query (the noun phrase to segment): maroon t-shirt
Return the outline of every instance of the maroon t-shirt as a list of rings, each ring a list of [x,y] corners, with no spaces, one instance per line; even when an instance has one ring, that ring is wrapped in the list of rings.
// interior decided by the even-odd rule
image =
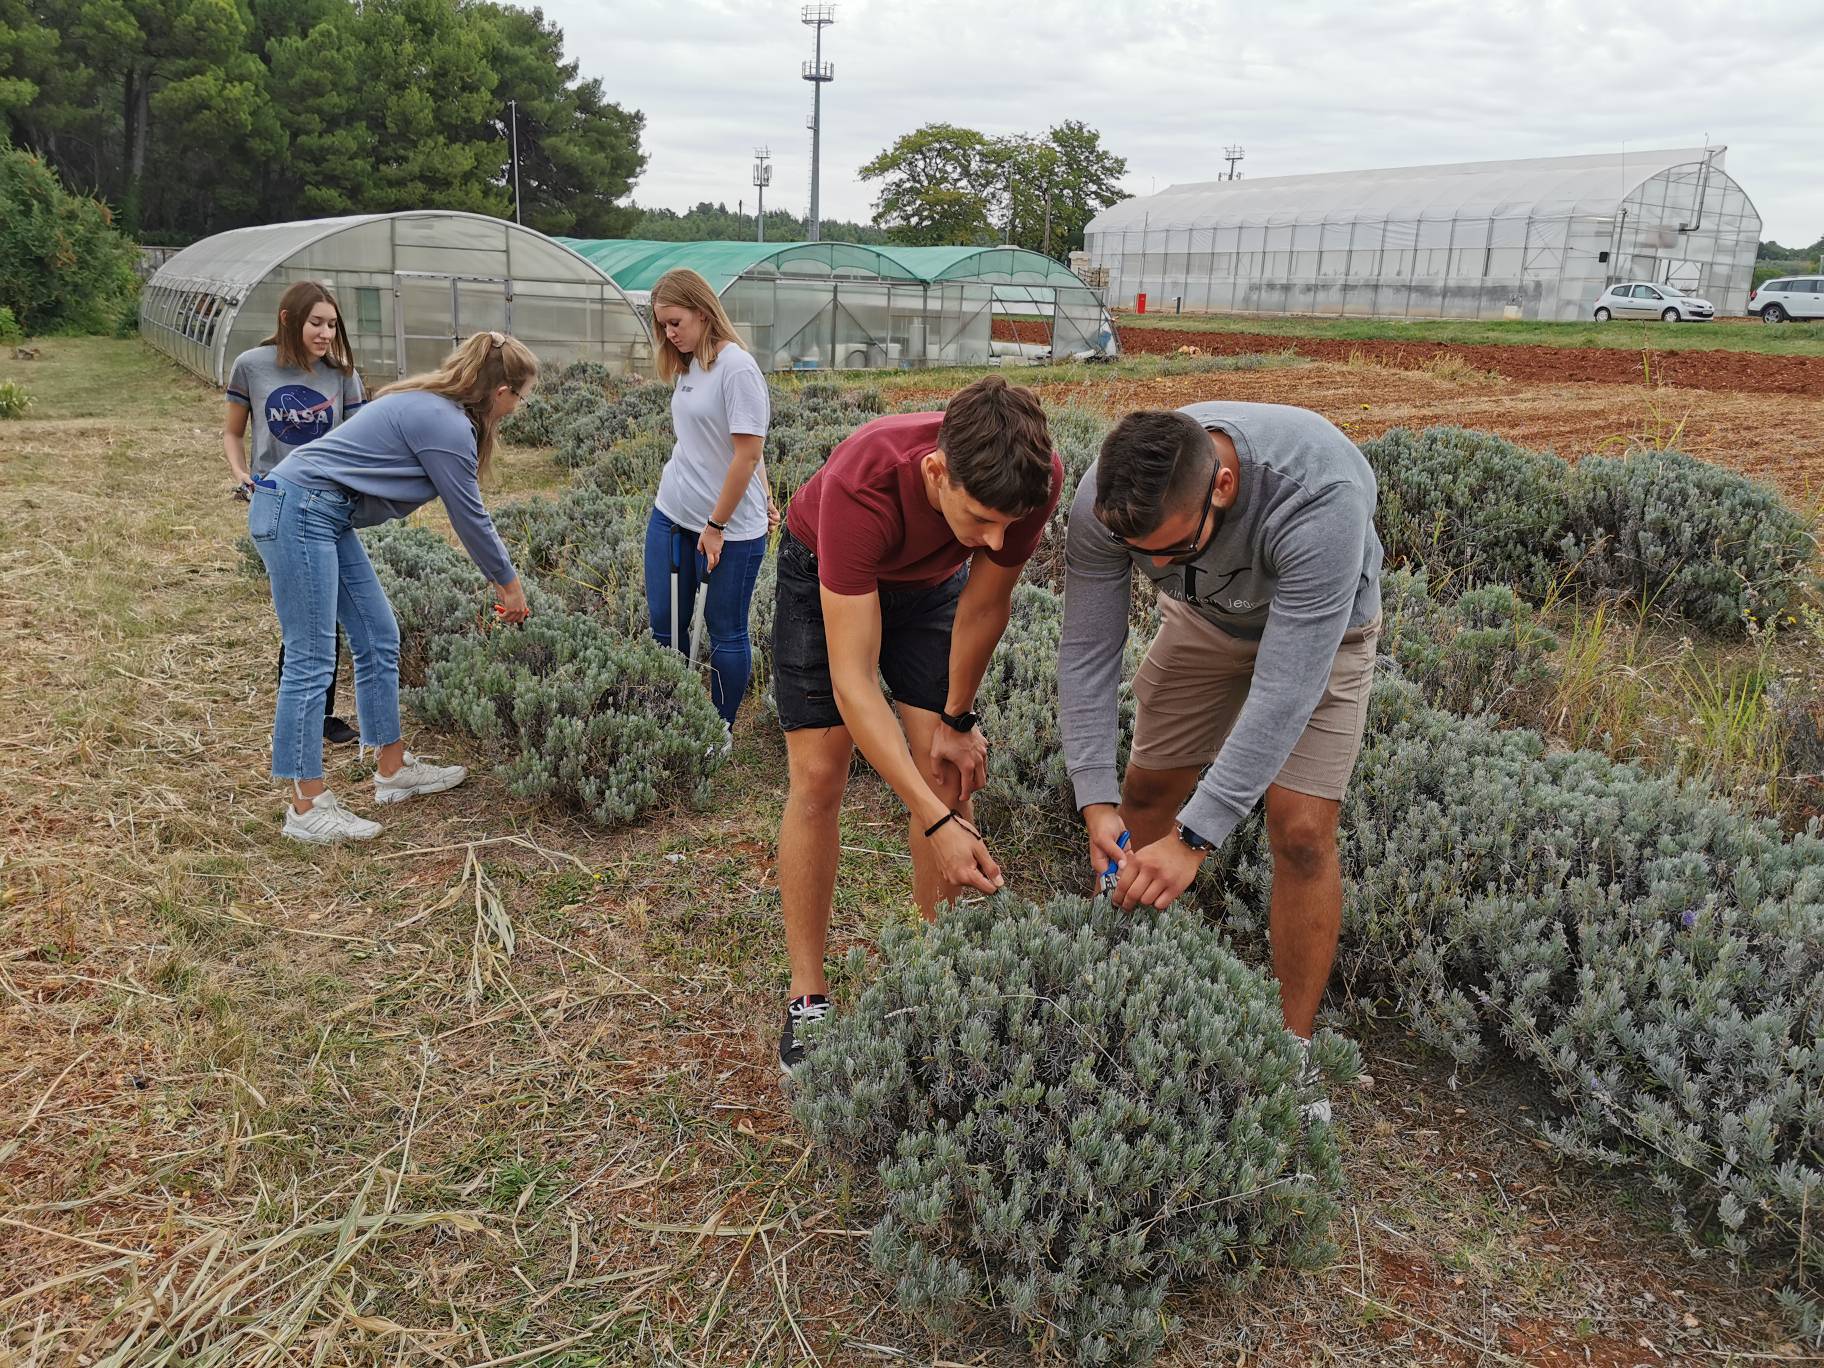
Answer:
[[[786,529],[817,556],[820,584],[841,595],[860,596],[882,589],[923,588],[944,583],[974,552],[956,539],[940,510],[930,504],[920,466],[922,458],[937,448],[943,412],[888,415],[868,422],[835,447],[825,465],[792,496]],[[987,551],[992,562],[1012,569],[1030,559],[1056,506],[1063,483],[1063,464],[1054,450],[1051,489],[1046,505],[1009,526],[1000,551]]]

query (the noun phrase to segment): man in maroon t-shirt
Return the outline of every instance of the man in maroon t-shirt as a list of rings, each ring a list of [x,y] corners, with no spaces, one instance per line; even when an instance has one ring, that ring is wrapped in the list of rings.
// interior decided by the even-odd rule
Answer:
[[[970,819],[969,797],[985,783],[987,748],[972,707],[988,661],[1007,624],[1013,589],[1056,505],[1064,476],[1041,407],[1031,392],[991,375],[959,392],[944,412],[891,415],[866,424],[835,448],[825,466],[792,498],[779,550],[773,660],[779,715],[787,737],[791,783],[780,835],[779,869],[792,986],[779,1059],[789,1075],[827,1009],[824,957],[838,858],[838,818],[854,745],[907,806],[916,900],[926,918],[965,887],[993,893],[1002,876]],[[877,685],[877,674],[891,690],[899,719]]]

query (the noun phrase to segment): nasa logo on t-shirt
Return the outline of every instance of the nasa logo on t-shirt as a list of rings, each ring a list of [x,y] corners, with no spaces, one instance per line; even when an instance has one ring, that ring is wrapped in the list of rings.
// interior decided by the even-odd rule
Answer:
[[[328,432],[334,424],[334,402],[308,386],[290,383],[273,391],[266,401],[266,419],[269,430],[276,441],[292,447],[301,446]]]

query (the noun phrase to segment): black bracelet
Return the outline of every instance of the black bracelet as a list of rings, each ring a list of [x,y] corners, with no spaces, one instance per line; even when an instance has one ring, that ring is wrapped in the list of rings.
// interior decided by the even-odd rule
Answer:
[[[983,839],[980,831],[957,810],[951,810],[942,818],[925,830],[924,837],[929,838],[945,825],[954,820],[973,838],[977,840]]]
[[[706,520],[707,527],[726,534],[727,529],[726,525],[718,522],[712,518]]]

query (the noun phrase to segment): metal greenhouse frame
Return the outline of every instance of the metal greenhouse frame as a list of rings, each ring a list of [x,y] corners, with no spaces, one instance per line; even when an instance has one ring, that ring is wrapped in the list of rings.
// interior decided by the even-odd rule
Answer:
[[[1101,296],[1064,265],[1040,253],[1009,246],[985,247],[955,246],[909,247],[892,246],[881,249],[891,258],[909,268],[937,288],[984,284],[990,286],[990,312],[1039,314],[1049,320],[1049,351],[1061,358],[1086,352],[1112,356],[1118,349],[1116,333]]]
[[[991,326],[996,311],[1043,313],[1069,345],[1060,352],[1114,350],[1113,332],[1099,298],[1066,268],[1036,253],[1007,248],[922,248],[878,247],[829,241],[788,243],[559,239],[598,265],[641,304],[664,272],[681,266],[695,269],[707,279],[759,362],[769,370],[833,368],[914,368],[987,362],[996,351]]]
[[[271,333],[282,291],[298,280],[319,280],[336,294],[358,366],[373,384],[433,366],[462,338],[482,329],[508,330],[527,343],[547,366],[585,358],[605,363],[617,373],[651,373],[652,347],[647,326],[622,290],[596,266],[537,232],[497,218],[448,211],[416,211],[292,222],[233,230],[199,241],[167,260],[143,287],[140,311],[140,332],[153,345],[219,386],[236,356]]]
[[[1723,168],[1725,148],[1715,147],[1417,167],[1188,184],[1118,203],[1097,216],[1085,231],[1090,260],[1109,271],[1108,299],[1129,307],[1144,292],[1153,308],[1270,313],[1566,320],[1588,318],[1595,295],[1615,280],[1658,280],[1708,296],[1722,313],[1744,310],[1762,223],[1745,191]]]

